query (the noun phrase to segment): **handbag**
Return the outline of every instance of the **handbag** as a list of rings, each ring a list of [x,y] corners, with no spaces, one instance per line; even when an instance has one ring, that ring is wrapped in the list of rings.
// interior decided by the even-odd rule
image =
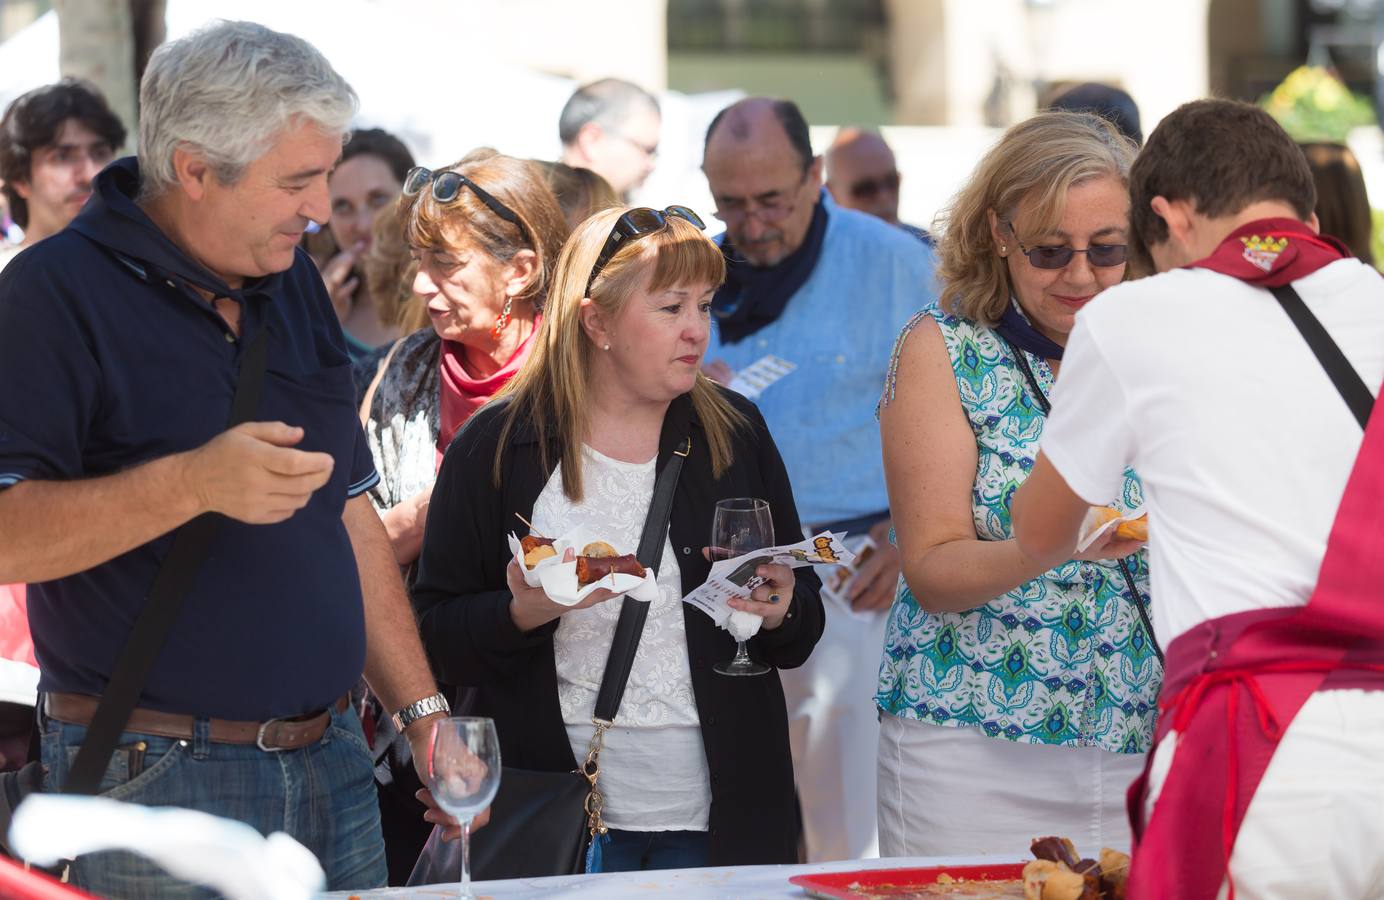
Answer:
[[[224,518],[208,512],[178,529],[171,547],[155,577],[143,607],[120,654],[63,787],[63,794],[95,795],[130,716],[138,702],[154,664],[178,616],[183,601],[214,542]],[[245,349],[234,395],[228,428],[250,421],[257,407],[267,365],[268,325],[263,323]],[[40,761],[31,761],[16,772],[0,774],[0,848],[14,858],[8,835],[14,809],[29,795],[42,790],[44,774]]]
[[[599,759],[605,733],[612,727],[626,687],[650,604],[626,596],[618,619],[594,709],[593,722],[595,729],[586,757],[574,772],[549,772],[503,767],[500,786],[492,806],[490,823],[471,838],[471,874],[476,881],[585,873],[592,842],[608,830],[602,818],[603,798],[599,789]],[[658,571],[670,518],[675,487],[684,461],[691,449],[690,437],[684,438],[657,476],[636,557],[647,568]],[[460,841],[442,842],[440,828],[434,828],[408,882],[409,886],[460,881],[461,853]]]

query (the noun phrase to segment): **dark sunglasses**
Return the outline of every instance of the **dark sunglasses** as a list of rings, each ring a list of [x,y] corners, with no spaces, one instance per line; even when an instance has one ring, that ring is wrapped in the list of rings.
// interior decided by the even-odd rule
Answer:
[[[663,228],[671,217],[681,218],[700,229],[706,228],[702,219],[690,208],[676,204],[661,211],[650,208],[635,208],[627,211],[617,219],[597,258],[588,280],[586,295],[590,295],[591,286],[604,268],[626,241],[639,239]]]
[[[463,186],[468,187],[476,197],[500,218],[516,226],[525,240],[531,240],[526,228],[514,212],[474,182],[462,174],[452,171],[436,173],[425,167],[417,166],[409,171],[404,181],[403,192],[405,196],[416,196],[431,182],[431,195],[437,203],[448,204],[456,200]]]
[[[881,193],[898,191],[901,178],[899,172],[895,171],[888,174],[874,178],[866,178],[853,182],[849,187],[849,192],[854,199],[865,201],[872,200]]]
[[[1090,265],[1096,267],[1114,267],[1124,264],[1127,260],[1127,244],[1094,244],[1087,248],[1080,250],[1065,246],[1027,248],[1019,241],[1011,223],[1005,223],[1015,238],[1021,252],[1025,255],[1032,266],[1039,269],[1054,270],[1065,268],[1069,264],[1076,253],[1085,253]]]

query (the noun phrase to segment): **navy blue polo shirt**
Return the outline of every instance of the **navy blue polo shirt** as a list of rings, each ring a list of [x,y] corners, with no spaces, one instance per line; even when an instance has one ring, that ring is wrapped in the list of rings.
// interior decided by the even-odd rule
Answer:
[[[378,479],[356,413],[349,359],[331,303],[315,266],[300,250],[290,270],[250,282],[234,292],[169,241],[134,203],[139,171],[133,157],[112,164],[98,176],[95,196],[67,229],[15,257],[0,275],[0,456],[0,488],[28,479],[61,480],[104,476],[204,444],[227,428],[245,340],[268,328],[268,365],[256,421],[282,421],[305,428],[301,449],[331,453],[336,462],[331,479],[288,521],[270,526],[225,521],[150,677],[141,706],[169,712],[253,721],[323,708],[351,688],[362,673],[365,645],[362,597],[354,554],[342,518],[346,499],[366,491]],[[172,540],[171,533],[94,568],[29,588],[28,611],[41,675],[39,690],[100,694]],[[233,335],[214,309],[190,284],[241,301],[242,339]],[[118,529],[122,524],[94,512],[81,528]]]

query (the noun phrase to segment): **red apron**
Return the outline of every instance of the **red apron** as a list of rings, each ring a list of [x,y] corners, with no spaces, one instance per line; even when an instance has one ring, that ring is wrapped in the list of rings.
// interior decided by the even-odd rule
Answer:
[[[1144,774],[1132,785],[1128,797],[1136,845],[1127,896],[1132,900],[1211,900],[1231,873],[1228,862],[1244,815],[1280,740],[1307,699],[1317,690],[1349,687],[1384,690],[1384,538],[1384,415],[1376,411],[1370,420],[1331,532],[1316,587],[1306,606],[1248,612],[1207,621],[1178,637],[1167,650],[1155,750],[1170,731],[1178,732],[1176,751],[1151,817],[1144,821],[1151,750]]]

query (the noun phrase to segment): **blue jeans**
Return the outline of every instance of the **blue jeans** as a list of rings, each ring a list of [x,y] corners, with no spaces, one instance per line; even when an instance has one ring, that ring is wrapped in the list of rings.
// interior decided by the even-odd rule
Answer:
[[[191,741],[125,732],[101,783],[101,796],[144,805],[191,808],[248,823],[263,834],[283,830],[314,852],[327,876],[327,890],[362,890],[386,886],[386,866],[371,760],[356,712],[352,708],[336,713],[320,741],[296,750],[265,752],[252,745],[213,743],[208,738],[208,722],[198,719]],[[101,898],[203,898],[216,896],[206,888],[177,881],[147,859],[127,852],[105,852],[81,856],[71,865],[71,883]],[[46,718],[43,723],[42,761],[46,770],[45,791],[60,789],[87,729]]]
[[[601,848],[601,872],[609,872],[692,868],[707,866],[708,836],[707,831],[625,831],[612,829],[607,834],[608,840]]]

